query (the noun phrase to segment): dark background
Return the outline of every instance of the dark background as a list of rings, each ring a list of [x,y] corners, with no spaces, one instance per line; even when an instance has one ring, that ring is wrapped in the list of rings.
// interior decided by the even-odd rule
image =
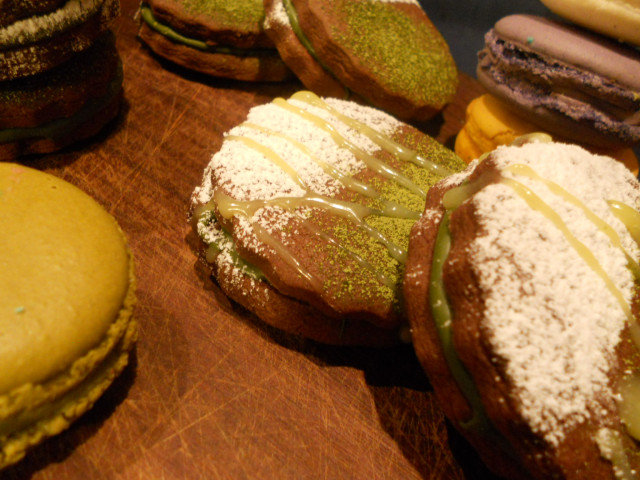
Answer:
[[[422,7],[449,44],[453,56],[458,66],[459,70],[475,77],[476,55],[482,46],[484,33],[490,29],[496,21],[507,15],[517,13],[530,13],[550,17],[554,16],[540,1],[536,0],[419,0]]]

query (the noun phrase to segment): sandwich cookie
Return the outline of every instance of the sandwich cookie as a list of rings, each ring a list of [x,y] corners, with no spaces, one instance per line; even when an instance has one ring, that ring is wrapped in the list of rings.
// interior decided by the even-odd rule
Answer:
[[[277,98],[272,103],[252,108],[245,122],[227,132],[222,146],[205,170],[202,184],[192,194],[192,217],[196,232],[204,242],[203,257],[210,265],[217,282],[225,293],[269,324],[281,329],[326,343],[382,345],[399,342],[399,330],[405,323],[399,296],[410,228],[420,215],[426,194],[432,184],[465,165],[453,153],[428,136],[380,111],[343,100],[319,97],[304,90],[287,99]]]
[[[543,4],[555,13],[579,25],[611,37],[616,40],[640,46],[640,4],[634,0],[541,0]]]
[[[76,55],[66,63],[41,74],[0,83],[0,160],[9,160],[25,154],[51,152],[94,134],[117,115],[121,104],[123,73],[113,34],[108,32],[97,40],[90,48]]]
[[[538,126],[529,122],[511,110],[501,101],[489,94],[484,94],[470,102],[465,113],[465,124],[456,137],[455,146],[455,151],[462,159],[468,163],[495,149],[499,146],[512,143],[520,136],[541,131]],[[584,146],[594,153],[609,156],[622,162],[634,175],[638,176],[638,161],[632,149],[628,148],[618,149],[609,149]],[[556,141],[563,142],[562,138],[555,137]]]
[[[65,429],[95,402],[127,364],[129,352],[136,338],[136,323],[131,316],[135,301],[133,262],[123,234],[113,217],[86,194],[68,183],[50,175],[15,164],[0,163],[0,226],[4,232],[0,239],[0,262],[3,272],[0,278],[0,445],[0,468],[19,461],[29,448]]]
[[[526,15],[512,15],[502,19],[485,35],[485,47],[479,54],[477,78],[492,94],[529,121],[558,136],[577,142],[605,148],[619,148],[640,143],[640,52],[584,30],[547,19]]]
[[[142,3],[140,10],[141,23],[139,37],[158,55],[184,67],[214,76],[247,81],[281,81],[291,77],[291,72],[282,61],[272,43],[263,30],[264,7],[261,0],[239,0],[235,1],[209,0],[202,1],[192,0],[149,0]]]
[[[443,108],[454,96],[457,85],[457,70],[445,41],[415,0],[386,1],[374,0],[353,1],[343,0],[328,2],[320,0],[265,0],[265,30],[273,40],[281,56],[306,87],[320,95],[344,97],[351,93],[371,104],[403,119],[426,120]]]
[[[550,142],[547,135],[544,141],[519,139],[520,146],[500,146],[480,162],[473,162],[465,172],[445,179],[430,190],[423,215],[412,230],[404,286],[404,294],[416,352],[450,421],[473,444],[489,467],[504,478],[635,479],[640,469],[638,398],[640,391],[640,328],[637,321],[640,242],[640,184],[624,166],[610,158],[594,155],[578,146]]]
[[[48,0],[37,5],[32,2],[19,2],[9,1],[7,10],[0,11],[0,81],[9,80],[36,74],[50,69],[68,60],[75,54],[86,49],[100,36],[107,31],[111,22],[119,13],[119,0],[68,0],[62,3]]]

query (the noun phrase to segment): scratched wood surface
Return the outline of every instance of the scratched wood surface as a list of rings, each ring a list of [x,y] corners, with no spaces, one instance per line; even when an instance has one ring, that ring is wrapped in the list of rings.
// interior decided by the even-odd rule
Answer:
[[[122,16],[114,27],[125,70],[125,105],[119,118],[95,139],[59,154],[27,159],[25,163],[64,178],[92,195],[116,217],[129,239],[137,263],[139,340],[131,364],[96,405],[67,431],[35,448],[21,463],[0,473],[2,479],[307,479],[442,479],[486,478],[474,454],[448,426],[435,403],[430,386],[408,346],[381,351],[328,347],[288,336],[267,327],[226,299],[197,264],[191,245],[187,217],[188,199],[211,155],[220,146],[223,133],[242,120],[250,107],[302,88],[298,83],[255,85],[202,77],[180,70],[156,59],[136,40],[135,1],[124,1]],[[465,105],[481,90],[471,78],[463,76],[457,99],[437,119],[421,127],[449,146],[462,121]]]

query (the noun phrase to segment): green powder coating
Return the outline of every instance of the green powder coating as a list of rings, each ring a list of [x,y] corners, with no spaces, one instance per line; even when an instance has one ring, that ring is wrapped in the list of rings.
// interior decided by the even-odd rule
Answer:
[[[385,275],[395,283],[396,287],[392,289],[383,285],[364,267],[358,265],[342,250],[334,247],[330,249],[332,262],[336,266],[355,265],[360,273],[341,275],[341,284],[327,282],[327,288],[339,290],[341,295],[350,295],[356,289],[373,298],[383,298],[394,304],[396,311],[399,307],[398,295],[404,271],[404,265],[393,258],[385,247],[372,237],[364,233],[354,234],[354,225],[346,222],[341,222],[336,225],[327,226],[319,225],[323,230],[327,231],[343,245],[348,246],[351,251],[358,254],[372,265],[376,271]],[[413,129],[402,138],[395,134],[393,139],[413,148],[426,158],[436,162],[453,172],[461,171],[466,165],[457,155],[434,140],[428,138]],[[400,204],[420,214],[424,208],[425,199],[391,180],[375,177],[371,184],[380,194],[380,198],[373,201],[370,206],[381,207],[382,199]],[[371,215],[366,218],[366,223],[378,231],[394,244],[406,250],[408,246],[410,232],[416,220]],[[426,191],[442,178],[413,163],[394,160],[390,155],[386,160]]]
[[[248,28],[258,31],[262,30],[261,26],[264,18],[264,9],[262,0],[180,0],[180,2],[188,13],[205,15],[215,19],[216,23],[234,28],[243,25]]]
[[[329,259],[330,267],[339,273],[325,283],[325,289],[334,292],[336,298],[353,297],[357,291],[360,298],[383,299],[390,304],[394,302],[397,288],[392,289],[380,283],[369,270],[355,262],[350,255],[340,248],[332,245],[327,245],[327,259]],[[341,245],[348,246],[350,251],[358,254],[372,264],[375,269],[393,279],[397,285],[402,277],[398,273],[399,264],[388,255],[385,248],[363,233],[359,241],[354,241],[354,237],[358,236],[354,231],[354,225],[343,223],[330,229],[332,235]]]
[[[455,92],[457,81],[457,69],[444,40],[435,29],[427,28],[424,24],[409,17],[390,3],[369,1],[352,1],[340,0],[326,3],[326,8],[334,12],[341,12],[340,16],[346,25],[346,29],[338,22],[334,22],[332,34],[337,41],[349,47],[362,64],[372,69],[378,77],[386,79],[386,86],[391,92],[416,99],[421,103],[443,105],[448,102]]]

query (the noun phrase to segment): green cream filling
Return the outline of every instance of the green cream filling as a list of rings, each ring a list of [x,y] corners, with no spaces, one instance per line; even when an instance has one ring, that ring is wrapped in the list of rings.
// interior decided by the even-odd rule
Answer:
[[[255,280],[267,281],[263,272],[257,267],[242,258],[235,248],[235,244],[230,233],[220,226],[216,218],[213,210],[206,209],[199,213],[198,222],[203,224],[206,228],[215,223],[217,230],[223,235],[219,239],[212,241],[208,240],[202,233],[200,237],[207,245],[207,261],[212,260],[211,256],[219,254],[224,251],[230,256],[233,267],[239,269],[242,273]]]
[[[176,43],[185,45],[192,48],[205,52],[215,54],[226,54],[238,56],[257,56],[268,52],[272,52],[272,49],[248,49],[236,48],[228,46],[212,46],[203,41],[185,36],[176,31],[169,26],[161,23],[154,16],[148,4],[144,3],[140,6],[140,14],[143,21],[153,30]]]
[[[472,415],[470,419],[459,423],[463,428],[485,434],[491,430],[491,426],[485,412],[477,389],[471,377],[462,363],[455,350],[453,343],[452,320],[451,309],[446,294],[442,279],[443,275],[443,267],[449,253],[451,244],[451,236],[449,225],[451,211],[447,211],[444,216],[439,227],[434,248],[429,288],[430,305],[432,314],[443,350],[445,359],[457,384],[470,405],[472,410]]]
[[[476,385],[457,353],[453,344],[452,315],[451,309],[443,283],[443,267],[450,250],[452,237],[449,227],[450,217],[453,211],[453,209],[446,211],[438,229],[433,255],[429,289],[430,309],[434,320],[446,362],[455,381],[473,412],[468,420],[458,422],[462,428],[491,440],[501,448],[503,452],[518,461],[508,442],[492,424],[486,413]]]
[[[62,137],[81,125],[91,120],[91,118],[111,102],[116,95],[118,95],[122,87],[123,75],[121,64],[116,75],[109,85],[106,94],[99,98],[92,99],[86,102],[84,106],[76,113],[70,117],[57,119],[42,125],[34,127],[26,127],[12,128],[0,130],[0,144],[20,141],[38,138],[49,138],[54,139]]]
[[[290,26],[298,39],[303,46],[309,53],[314,60],[333,78],[339,81],[334,74],[318,57],[313,46],[300,27],[297,13],[293,5],[290,0],[282,0],[283,5],[289,19]],[[350,90],[343,86],[348,94],[350,94]]]

